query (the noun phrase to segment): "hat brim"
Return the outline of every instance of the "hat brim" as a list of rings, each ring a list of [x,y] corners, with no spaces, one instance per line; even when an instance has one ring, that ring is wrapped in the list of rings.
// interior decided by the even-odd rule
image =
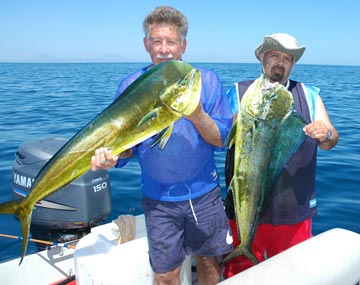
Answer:
[[[300,59],[304,52],[306,47],[302,46],[297,48],[288,48],[284,46],[274,39],[270,37],[265,37],[264,40],[263,44],[262,44],[256,48],[255,53],[256,57],[260,62],[260,57],[259,59],[260,54],[273,50],[277,50],[291,55],[294,56],[294,61],[296,62]]]

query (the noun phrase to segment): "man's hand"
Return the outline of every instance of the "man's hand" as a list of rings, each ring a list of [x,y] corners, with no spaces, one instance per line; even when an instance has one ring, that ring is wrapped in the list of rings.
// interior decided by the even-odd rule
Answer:
[[[304,130],[305,134],[311,137],[312,138],[317,139],[319,143],[325,142],[327,139],[329,129],[323,121],[317,120],[319,121],[315,121],[305,126],[303,130]]]
[[[92,156],[91,161],[91,171],[95,171],[100,169],[107,170],[113,167],[117,164],[119,158],[119,154],[114,156],[112,155],[110,150],[106,148],[102,147],[102,148],[97,149],[94,156]]]

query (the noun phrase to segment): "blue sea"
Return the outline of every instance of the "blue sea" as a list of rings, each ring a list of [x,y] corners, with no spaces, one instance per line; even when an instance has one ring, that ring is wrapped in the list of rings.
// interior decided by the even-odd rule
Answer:
[[[145,65],[144,63],[0,63],[0,202],[11,200],[12,164],[18,147],[23,143],[44,137],[61,136],[68,139],[111,103],[121,78]],[[317,234],[336,227],[343,228],[360,233],[360,72],[360,66],[303,65],[299,64],[293,70],[292,78],[321,88],[321,94],[333,123],[340,133],[340,139],[338,145],[330,151],[319,150],[316,185],[318,210],[318,215],[313,222],[313,233]],[[106,221],[111,221],[121,214],[131,214],[136,215],[142,213],[140,183],[140,173],[137,161],[133,159],[123,169],[111,169],[109,172],[111,179],[112,212]],[[230,88],[234,82],[258,77],[261,71],[259,64],[226,63],[201,63],[200,66],[212,69],[217,72],[226,89]],[[0,237],[0,262],[21,256],[21,241]],[[0,215],[0,234],[21,235],[19,223],[10,215]],[[225,196],[224,178],[224,153],[216,153],[216,159],[221,179],[222,190]],[[33,243],[29,243],[28,253],[34,252],[38,249]]]

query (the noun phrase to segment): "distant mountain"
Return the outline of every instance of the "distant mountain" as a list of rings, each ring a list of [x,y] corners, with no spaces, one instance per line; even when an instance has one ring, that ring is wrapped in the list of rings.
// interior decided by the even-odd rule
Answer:
[[[144,58],[137,58],[139,59],[125,57],[113,54],[109,54],[99,57],[78,57],[74,56],[64,57],[59,57],[48,54],[40,54],[30,58],[18,59],[1,59],[0,57],[0,62],[22,62],[44,63],[49,62],[53,63],[70,62],[98,62],[96,63],[105,62],[146,62],[150,60],[144,56]]]

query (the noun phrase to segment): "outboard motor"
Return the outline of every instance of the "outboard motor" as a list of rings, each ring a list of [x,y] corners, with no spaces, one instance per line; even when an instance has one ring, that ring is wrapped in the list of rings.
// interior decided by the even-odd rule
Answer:
[[[91,227],[95,226],[106,219],[111,211],[110,177],[106,171],[100,170],[95,172],[89,171],[67,185],[37,203],[33,209],[31,227],[30,231],[33,238],[60,242],[64,242],[78,239],[90,232]],[[36,176],[45,163],[68,141],[64,138],[58,137],[51,137],[49,138],[42,138],[34,141],[23,143],[16,152],[16,159],[13,163],[13,171],[12,194],[13,199],[17,199],[22,198],[28,195]]]

